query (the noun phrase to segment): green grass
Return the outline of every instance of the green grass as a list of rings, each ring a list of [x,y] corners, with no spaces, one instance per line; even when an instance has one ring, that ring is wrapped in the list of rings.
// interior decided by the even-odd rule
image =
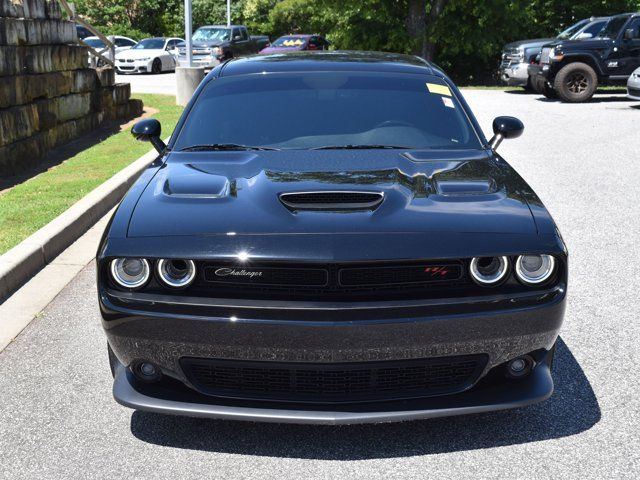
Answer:
[[[151,149],[150,143],[136,142],[127,130],[115,134],[84,150],[60,164],[0,194],[0,254],[4,253],[56,217],[85,195]],[[153,116],[161,122],[163,127],[163,137],[167,137],[173,130],[182,111],[182,107],[175,105],[175,97],[163,95],[145,95],[137,94],[133,97],[142,99],[146,107],[158,110]]]

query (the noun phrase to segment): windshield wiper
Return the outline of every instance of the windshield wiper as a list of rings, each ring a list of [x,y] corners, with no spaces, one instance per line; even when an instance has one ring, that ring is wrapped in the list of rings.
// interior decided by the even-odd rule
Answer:
[[[225,144],[207,144],[195,145],[183,148],[180,150],[181,152],[192,151],[228,151],[239,150],[248,151],[252,150],[259,151],[275,151],[280,149],[275,148],[258,146],[251,146],[229,143]]]
[[[312,148],[311,150],[347,150],[370,149],[412,149],[412,147],[392,145],[376,144],[368,145],[364,144],[360,145],[358,143],[353,145],[343,145],[325,146]]]

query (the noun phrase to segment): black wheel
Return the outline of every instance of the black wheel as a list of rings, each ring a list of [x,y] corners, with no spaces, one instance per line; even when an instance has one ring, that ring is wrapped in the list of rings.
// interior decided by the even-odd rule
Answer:
[[[159,58],[155,58],[152,64],[152,66],[151,73],[156,74],[162,73],[162,62]]]
[[[584,63],[576,62],[567,65],[560,70],[556,76],[554,82],[554,88],[562,101],[573,103],[586,102],[590,100],[596,91],[598,83],[598,79],[594,70],[588,65]]]

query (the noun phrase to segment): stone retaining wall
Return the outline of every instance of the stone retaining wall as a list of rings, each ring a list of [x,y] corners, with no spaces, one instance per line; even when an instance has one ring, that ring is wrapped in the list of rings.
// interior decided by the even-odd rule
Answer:
[[[0,0],[0,178],[16,175],[37,165],[51,149],[68,142],[100,126],[103,122],[134,117],[142,113],[142,102],[130,99],[130,84],[115,84],[115,75],[111,68],[89,69],[88,48],[78,45],[74,22],[63,20],[60,6],[56,0]]]

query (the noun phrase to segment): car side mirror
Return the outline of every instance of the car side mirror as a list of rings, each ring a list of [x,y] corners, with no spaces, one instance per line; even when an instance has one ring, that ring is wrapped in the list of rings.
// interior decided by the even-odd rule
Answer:
[[[241,35],[235,35],[237,36],[233,36],[233,41],[240,41],[242,39]]]
[[[493,127],[494,135],[489,143],[494,150],[498,150],[497,149],[504,139],[512,139],[520,137],[524,130],[524,125],[520,120],[514,117],[506,116],[502,116],[496,118],[493,122]]]
[[[580,33],[576,38],[577,40],[581,40],[588,39],[592,38],[594,36],[590,33],[584,32],[582,33]]]
[[[134,125],[131,131],[133,137],[139,141],[146,141],[151,142],[155,149],[162,154],[166,148],[166,144],[161,139],[161,125],[159,121],[155,119],[146,119],[138,122]]]
[[[630,40],[634,38],[635,38],[635,34],[634,29],[626,29],[624,35],[624,39],[626,40]]]

